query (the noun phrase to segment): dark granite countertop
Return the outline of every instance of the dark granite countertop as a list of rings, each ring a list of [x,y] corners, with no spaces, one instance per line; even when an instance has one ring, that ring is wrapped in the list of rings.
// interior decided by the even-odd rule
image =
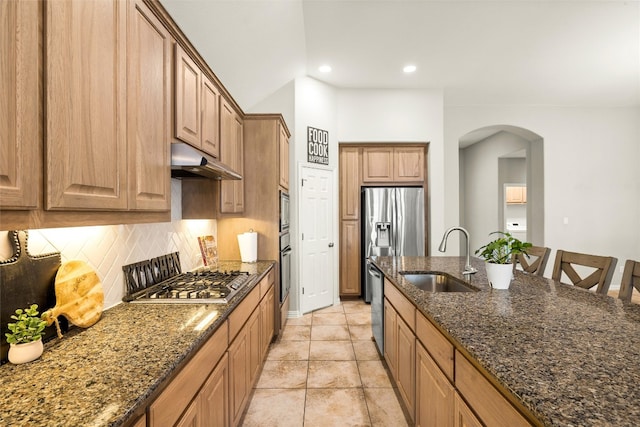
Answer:
[[[215,331],[237,305],[255,286],[274,263],[273,261],[260,261],[256,263],[219,262],[218,270],[239,270],[258,275],[253,282],[246,286],[227,304],[138,304],[122,303],[104,312],[101,319],[92,327],[85,329],[74,328],[62,338],[47,343],[41,359],[22,365],[4,364],[0,369],[0,426],[119,426],[128,421],[131,416],[142,412],[165,384],[189,358]]]
[[[467,281],[481,290],[477,292],[449,293],[427,293],[406,282],[399,272],[410,271],[419,272],[440,271],[463,280],[464,257],[379,257],[374,262],[420,310],[444,332],[459,350],[474,359],[477,365],[492,377],[495,383],[513,396],[545,426],[637,426],[640,421],[640,306],[547,279],[517,272],[508,290],[494,290],[489,287],[483,262],[472,258],[472,264],[480,270]]]

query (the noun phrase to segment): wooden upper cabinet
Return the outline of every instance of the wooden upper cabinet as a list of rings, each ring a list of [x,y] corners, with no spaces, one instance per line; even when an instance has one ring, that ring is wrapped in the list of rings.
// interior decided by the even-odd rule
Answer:
[[[46,53],[45,74],[46,96],[46,209],[73,209],[118,210],[127,208],[127,201],[126,78],[126,21],[127,3],[118,1],[108,2],[53,1],[45,3]]]
[[[244,175],[244,149],[243,126],[243,122],[241,118],[238,114],[235,114],[233,123],[234,129],[235,141],[234,141],[236,152],[236,163],[234,164],[234,168],[240,175]],[[239,213],[244,211],[244,180],[233,180],[234,190],[234,197],[235,201],[234,208],[234,213]]]
[[[180,46],[176,44],[175,55],[175,137],[217,158],[220,154],[220,89],[206,76],[192,59]]]
[[[394,159],[393,152],[393,148],[389,147],[381,147],[377,148],[363,148],[363,152],[362,156],[363,162],[363,182],[392,182],[394,177],[393,170],[393,163]]]
[[[0,209],[34,209],[38,207],[38,201],[41,190],[42,169],[41,154],[41,89],[40,79],[41,68],[39,10],[41,3],[25,1],[1,1],[0,6],[0,19],[3,24],[0,28],[0,49],[3,58],[0,62],[0,117]]]
[[[279,130],[279,185],[286,190],[290,189],[289,188],[289,138],[286,130],[282,124],[278,126]]]
[[[226,99],[221,98],[220,107],[220,128],[221,144],[220,155],[221,161],[242,175],[244,170],[243,135],[243,122],[241,118]],[[220,183],[220,211],[223,213],[241,213],[244,209],[244,184],[243,180],[222,180]]]
[[[171,85],[171,62],[172,39],[168,32],[141,0],[130,1],[129,17],[127,86],[128,111],[127,111],[129,179],[129,210],[170,210],[170,161],[171,123],[170,119]]]
[[[220,119],[220,112],[219,108],[220,102],[220,90],[204,75],[202,81],[202,141],[201,146],[202,150],[217,158],[219,157]]]
[[[363,183],[369,183],[373,182],[382,183],[396,183],[413,182],[417,183],[425,181],[425,161],[424,148],[411,146],[407,147],[402,146],[398,147],[385,146],[383,147],[371,147],[363,148],[363,175],[362,179]]]
[[[506,204],[526,204],[526,186],[506,186]]]
[[[197,147],[201,147],[201,119],[202,119],[200,98],[201,96],[201,85],[202,73],[196,64],[180,46],[176,43],[175,54],[175,128],[176,137],[181,140]]]
[[[425,175],[424,148],[420,147],[396,147],[394,150],[394,176],[393,180],[396,182],[411,182],[424,181]]]
[[[344,147],[340,149],[339,161],[340,203],[341,220],[358,220],[360,208],[360,149],[355,147]]]

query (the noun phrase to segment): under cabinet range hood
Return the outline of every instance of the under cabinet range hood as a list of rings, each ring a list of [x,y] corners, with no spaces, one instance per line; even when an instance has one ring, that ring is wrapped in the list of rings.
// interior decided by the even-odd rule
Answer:
[[[211,156],[185,143],[175,142],[171,144],[171,176],[174,178],[179,178],[196,177],[220,180],[241,180],[242,176]]]

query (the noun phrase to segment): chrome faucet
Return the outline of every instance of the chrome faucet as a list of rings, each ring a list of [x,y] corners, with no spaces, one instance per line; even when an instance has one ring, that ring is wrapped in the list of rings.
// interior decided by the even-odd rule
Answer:
[[[457,230],[461,231],[466,237],[466,264],[464,269],[463,274],[472,274],[477,272],[477,269],[470,265],[470,236],[467,230],[462,227],[452,227],[447,230],[443,236],[441,243],[438,249],[441,252],[446,252],[446,247],[447,239],[449,235],[452,231]]]

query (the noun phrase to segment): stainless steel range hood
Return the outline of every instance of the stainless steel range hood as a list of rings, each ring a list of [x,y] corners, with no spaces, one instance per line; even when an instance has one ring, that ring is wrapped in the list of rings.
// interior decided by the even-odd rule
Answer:
[[[241,180],[242,176],[211,156],[185,143],[177,142],[171,143],[171,176],[174,178],[199,177],[220,180]]]

